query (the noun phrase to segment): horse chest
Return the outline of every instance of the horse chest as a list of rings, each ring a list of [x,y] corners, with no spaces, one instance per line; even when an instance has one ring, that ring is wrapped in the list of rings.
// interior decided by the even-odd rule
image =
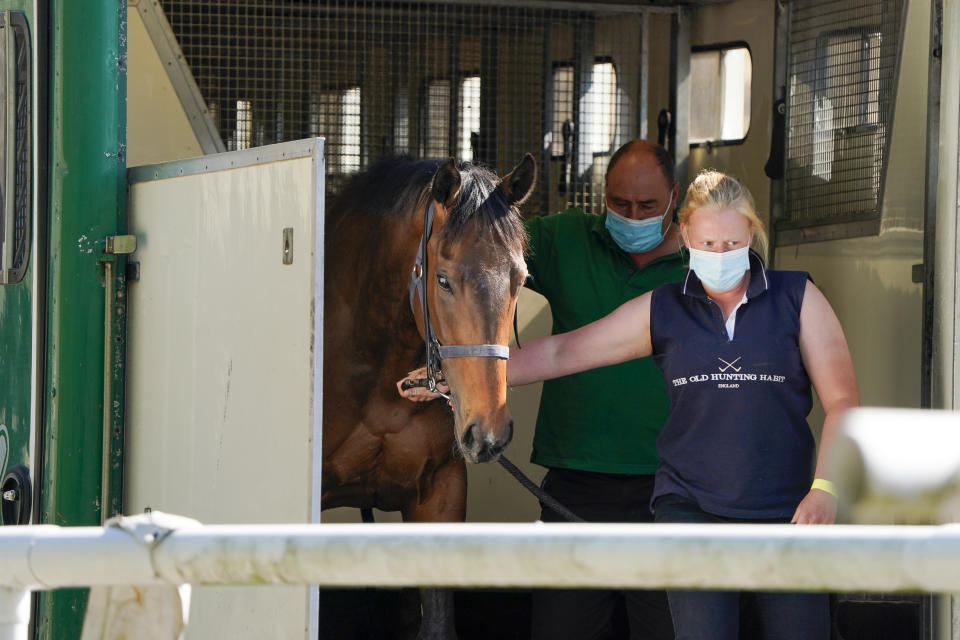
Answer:
[[[405,404],[387,403],[365,407],[359,415],[348,436],[338,443],[325,443],[322,486],[324,506],[374,506],[386,510],[399,509],[423,495],[432,482],[435,472],[457,460],[450,416],[442,406],[409,407]]]

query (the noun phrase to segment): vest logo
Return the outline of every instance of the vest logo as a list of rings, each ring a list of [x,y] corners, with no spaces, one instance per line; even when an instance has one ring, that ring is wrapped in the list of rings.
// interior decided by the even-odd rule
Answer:
[[[722,373],[726,373],[729,369],[736,373],[740,372],[742,367],[735,366],[737,362],[741,360],[742,356],[730,362],[725,361],[723,358],[718,358],[723,364],[725,366],[718,366],[718,370]]]
[[[717,357],[720,362],[717,366],[718,372],[710,373],[706,372],[694,373],[690,375],[674,378],[670,381],[673,387],[678,387],[693,383],[716,383],[716,389],[741,389],[741,383],[755,383],[759,382],[783,384],[786,380],[786,376],[770,373],[756,373],[749,370],[743,371],[745,365],[742,362],[742,355],[738,357],[730,361]]]

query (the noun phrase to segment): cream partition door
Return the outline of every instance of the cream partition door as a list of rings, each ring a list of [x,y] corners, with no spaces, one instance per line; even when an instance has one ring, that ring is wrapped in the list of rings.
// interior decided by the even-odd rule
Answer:
[[[321,436],[323,279],[323,139],[312,139],[164,164],[132,168],[129,172],[129,230],[137,236],[138,248],[130,259],[139,265],[139,278],[129,285],[124,503],[125,513],[139,513],[147,508],[192,517],[205,524],[318,522]],[[271,639],[317,637],[317,593],[315,587],[194,587],[187,638]]]

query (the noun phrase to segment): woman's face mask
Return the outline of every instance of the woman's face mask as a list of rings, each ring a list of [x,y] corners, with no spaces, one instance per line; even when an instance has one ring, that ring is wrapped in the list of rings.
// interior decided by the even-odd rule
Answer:
[[[749,268],[749,247],[745,246],[736,250],[721,252],[717,252],[689,249],[690,257],[689,265],[705,287],[717,292],[727,291],[737,286]]]
[[[705,287],[715,292],[723,292],[731,290],[739,284],[750,267],[749,258],[749,249],[753,235],[749,220],[734,208],[702,208],[689,214],[686,225],[682,225],[681,232],[690,254],[690,261],[689,265]]]
[[[673,193],[671,192],[670,199],[664,213],[658,216],[640,220],[636,220],[619,215],[608,207],[605,225],[612,238],[621,249],[628,253],[641,253],[649,251],[658,246],[663,241],[662,226],[662,221],[670,210],[673,202]]]

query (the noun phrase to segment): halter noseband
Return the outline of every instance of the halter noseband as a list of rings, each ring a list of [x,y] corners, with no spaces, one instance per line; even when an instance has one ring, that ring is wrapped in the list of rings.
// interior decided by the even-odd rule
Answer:
[[[425,212],[425,220],[418,253],[411,277],[409,288],[409,295],[411,310],[415,311],[415,295],[419,296],[423,318],[427,358],[426,386],[430,391],[440,393],[437,389],[437,382],[443,380],[440,366],[443,359],[465,357],[493,357],[503,359],[509,359],[509,346],[494,344],[460,345],[443,346],[439,344],[431,323],[425,291],[424,281],[427,271],[427,245],[431,234],[434,215],[434,203],[432,199]]]

